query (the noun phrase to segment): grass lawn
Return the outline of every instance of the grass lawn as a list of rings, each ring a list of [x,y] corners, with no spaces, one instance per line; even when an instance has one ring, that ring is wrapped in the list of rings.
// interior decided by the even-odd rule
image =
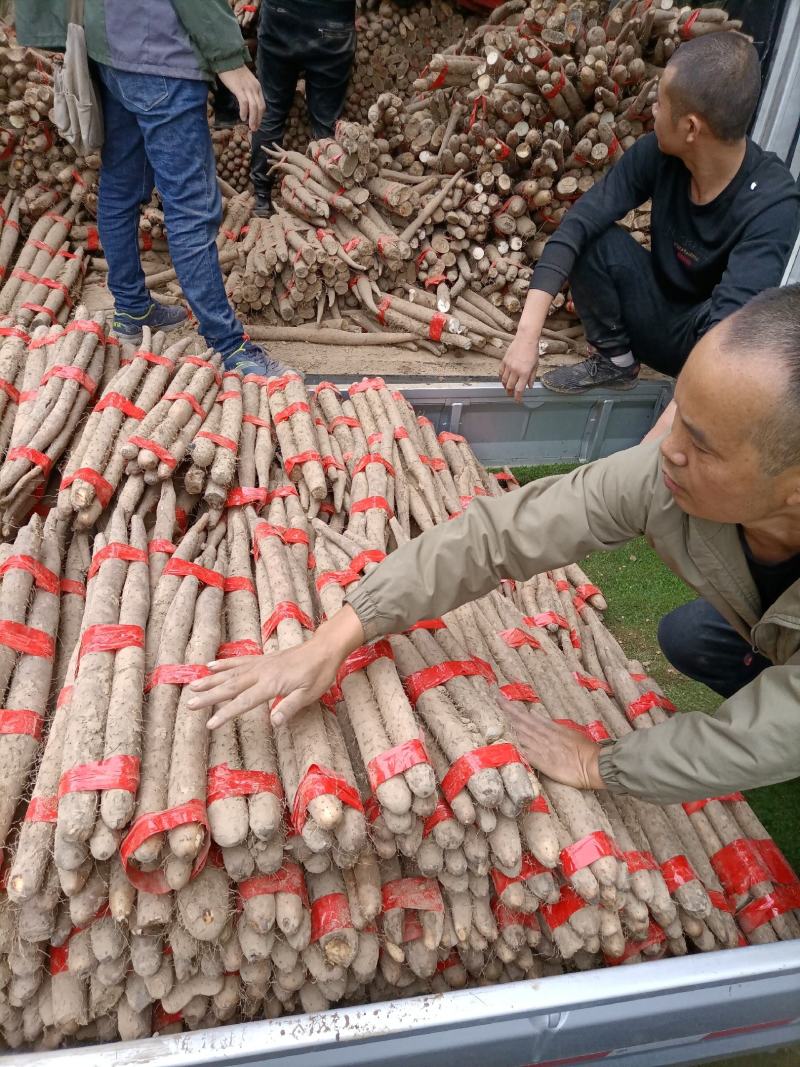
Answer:
[[[665,566],[642,538],[614,552],[593,554],[582,564],[588,575],[603,591],[609,603],[606,623],[630,656],[641,660],[648,671],[681,710],[711,712],[720,704],[721,698],[700,684],[689,680],[674,670],[660,652],[656,634],[660,618],[674,608],[695,597],[695,593]],[[748,791],[748,800],[794,868],[800,872],[800,777],[789,783]],[[572,470],[573,464],[517,468],[514,472],[522,485],[535,478]]]

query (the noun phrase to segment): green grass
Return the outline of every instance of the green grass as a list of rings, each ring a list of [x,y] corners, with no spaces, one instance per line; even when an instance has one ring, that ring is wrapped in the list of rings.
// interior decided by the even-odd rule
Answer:
[[[622,548],[608,553],[594,553],[582,564],[588,575],[603,591],[609,603],[606,623],[630,656],[641,660],[647,670],[682,711],[713,712],[721,702],[721,698],[705,687],[684,677],[670,666],[661,652],[657,640],[657,629],[660,618],[681,604],[693,599],[696,594],[667,568],[644,540],[639,538]],[[748,791],[748,800],[794,868],[800,872],[800,777],[790,782]],[[519,467],[514,471],[521,484],[541,477],[571,471],[576,464]]]

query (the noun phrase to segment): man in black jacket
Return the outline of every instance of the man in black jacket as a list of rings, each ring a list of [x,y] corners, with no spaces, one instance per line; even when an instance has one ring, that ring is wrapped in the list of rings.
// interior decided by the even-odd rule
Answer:
[[[780,283],[800,225],[800,191],[784,163],[745,136],[760,94],[759,60],[754,46],[741,34],[720,31],[682,44],[671,59],[659,84],[654,133],[641,138],[599,182],[576,203],[548,242],[535,270],[518,331],[503,360],[500,376],[506,391],[518,400],[534,378],[539,356],[539,338],[552,298],[568,280],[589,344],[588,359],[576,365],[559,367],[542,376],[542,385],[561,393],[580,393],[597,386],[629,388],[636,384],[641,361],[668,375],[677,375],[694,344],[712,326],[745,304],[754,294]],[[646,250],[615,222],[651,198],[651,253]]]

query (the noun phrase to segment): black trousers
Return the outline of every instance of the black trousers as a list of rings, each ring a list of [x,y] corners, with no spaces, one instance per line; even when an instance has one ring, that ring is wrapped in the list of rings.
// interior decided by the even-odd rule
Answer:
[[[356,38],[354,0],[263,0],[259,19],[257,67],[267,107],[260,128],[253,136],[251,174],[256,193],[262,196],[270,195],[272,180],[267,173],[271,163],[262,149],[282,142],[287,116],[293,101],[298,78],[304,74],[306,99],[313,138],[317,139],[331,136],[343,109],[355,52]]]
[[[569,280],[575,307],[584,325],[588,341],[603,355],[613,356],[632,351],[636,359],[665,374],[677,376],[697,338],[696,320],[705,305],[678,302],[668,297],[655,274],[651,254],[618,225],[612,225],[597,238],[577,261]]]
[[[725,698],[730,697],[771,665],[769,660],[757,653],[707,601],[699,599],[681,606],[663,618],[659,624],[658,638],[662,651],[673,667],[686,676],[702,683]]]

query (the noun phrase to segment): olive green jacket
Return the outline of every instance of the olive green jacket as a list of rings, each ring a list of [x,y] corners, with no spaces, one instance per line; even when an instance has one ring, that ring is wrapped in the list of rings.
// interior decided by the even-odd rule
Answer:
[[[122,71],[191,79],[210,79],[216,73],[238,68],[248,63],[249,57],[238,25],[227,0],[84,0],[83,19],[88,54],[95,61]],[[18,43],[48,50],[64,51],[71,0],[18,0],[14,7]]]
[[[541,480],[499,498],[475,498],[461,518],[436,527],[391,554],[346,597],[363,623],[367,639],[403,630],[421,618],[439,616],[494,589],[504,577],[523,581],[540,572],[582,559],[588,552],[614,549],[642,534],[668,566],[712,605],[773,665],[721,705],[716,714],[679,714],[650,730],[634,732],[602,750],[599,769],[608,789],[663,803],[698,799],[790,779],[800,774],[800,581],[793,584],[764,614],[734,525],[693,518],[679,509],[663,482],[658,442],[627,450],[563,475]]]

